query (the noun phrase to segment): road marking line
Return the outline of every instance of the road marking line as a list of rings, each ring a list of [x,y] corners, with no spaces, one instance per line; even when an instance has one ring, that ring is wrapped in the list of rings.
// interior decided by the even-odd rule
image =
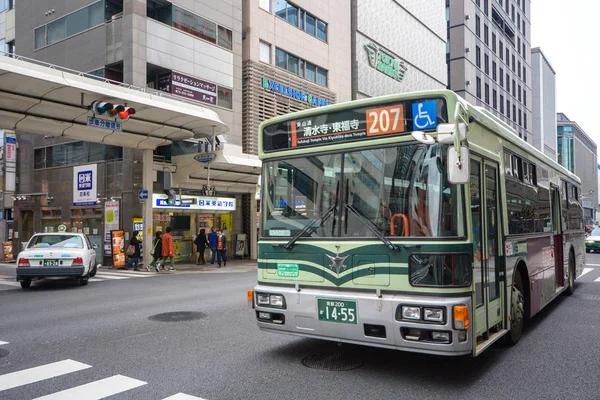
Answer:
[[[14,287],[21,287],[20,283],[15,281],[12,281],[0,280],[0,285],[4,285]]]
[[[596,279],[595,280],[594,282],[600,282],[600,277]]]
[[[144,273],[134,272],[126,273],[100,272],[99,270],[98,275],[109,276],[114,276],[130,278],[137,277],[135,278],[140,278],[154,276],[156,275],[153,273],[147,273],[149,272]]]
[[[10,343],[8,342],[6,342],[0,341],[0,345],[5,345]]]
[[[588,273],[590,273],[588,272],[595,270],[592,268],[584,268],[583,271],[577,278],[579,278]]]
[[[111,377],[89,383],[58,392],[45,396],[37,398],[36,400],[96,400],[111,396],[139,387],[148,383],[121,375],[116,375]]]
[[[108,275],[97,273],[96,277],[103,279],[113,279],[117,280],[122,279],[130,279],[130,277],[122,276],[116,276]]]
[[[599,267],[600,265],[600,264],[586,264],[586,266],[588,266]]]
[[[177,394],[164,399],[162,400],[206,400],[204,399],[199,397],[188,395],[183,393],[179,393]]]
[[[89,368],[92,366],[69,359],[65,360],[41,366],[23,370],[7,374],[0,375],[0,392],[6,390],[44,380],[67,374]]]

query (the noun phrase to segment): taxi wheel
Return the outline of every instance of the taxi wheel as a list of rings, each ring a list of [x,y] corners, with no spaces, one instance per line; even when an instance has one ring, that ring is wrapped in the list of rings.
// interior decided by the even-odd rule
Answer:
[[[21,281],[20,284],[22,288],[22,289],[26,289],[30,288],[31,284],[31,280],[24,280],[26,281]]]
[[[89,276],[92,277],[94,277],[96,275],[97,271],[97,266],[92,267],[94,268],[90,268],[90,272],[91,271]]]
[[[79,284],[80,286],[84,286],[88,284],[88,278],[87,276],[83,276],[79,278]]]

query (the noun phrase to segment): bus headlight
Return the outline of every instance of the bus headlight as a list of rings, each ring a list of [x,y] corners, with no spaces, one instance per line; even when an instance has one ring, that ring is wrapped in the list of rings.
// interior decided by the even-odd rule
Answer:
[[[268,294],[257,294],[257,304],[260,305],[269,305],[270,302]]]
[[[414,320],[420,320],[421,318],[421,308],[419,307],[406,306],[402,306],[402,317],[403,319]]]
[[[276,307],[283,307],[283,296],[281,295],[270,295],[270,305]]]
[[[256,293],[257,305],[260,306],[267,307],[280,308],[285,309],[286,307],[285,300],[284,296],[280,294],[276,294]]]
[[[440,308],[424,308],[424,314],[423,312],[424,320],[427,321],[443,323],[444,321],[444,310]]]

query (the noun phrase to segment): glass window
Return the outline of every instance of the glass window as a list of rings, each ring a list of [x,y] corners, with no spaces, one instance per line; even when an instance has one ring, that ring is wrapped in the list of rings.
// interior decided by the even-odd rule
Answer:
[[[89,8],[85,8],[66,16],[66,32],[67,36],[73,35],[88,29],[89,15]]]
[[[481,51],[479,46],[476,46],[476,66],[479,68],[481,68]]]
[[[305,61],[301,59],[300,58],[299,72],[299,76],[303,78],[305,77]]]
[[[300,10],[299,28],[302,30],[306,29],[305,28],[305,14],[306,14],[304,10]]]
[[[489,86],[486,82],[485,85],[485,92],[484,90],[485,97],[485,101],[488,105],[489,103]]]
[[[312,82],[316,82],[316,66],[312,64],[307,62],[306,65],[306,79],[312,81]]]
[[[229,50],[232,50],[232,31],[226,28],[219,25],[218,28],[218,44],[219,46]]]
[[[499,55],[501,60],[503,60],[503,43],[500,39],[499,44]]]
[[[173,12],[173,4],[164,0],[147,0],[147,16],[162,23],[172,26],[173,24],[173,20],[172,16]]]
[[[306,16],[306,32],[310,34],[311,35],[316,36],[316,18],[311,15],[307,13]]]
[[[282,50],[277,48],[276,51],[276,66],[282,68],[287,69],[287,54],[286,52]]]
[[[319,20],[317,24],[317,37],[322,40],[325,41],[327,41],[327,24]]]
[[[285,0],[275,0],[275,14],[280,17],[284,19],[286,19],[286,15],[287,1]]]
[[[485,54],[484,57],[484,69],[485,73],[489,75],[489,58],[488,54]]]
[[[42,248],[46,247],[61,248],[83,248],[83,242],[80,236],[72,235],[48,235],[41,234],[37,235],[34,235],[29,242],[27,248]]]
[[[174,5],[173,6],[173,27],[217,45],[217,27],[215,23]]]
[[[319,67],[317,69],[317,83],[324,86],[327,86],[327,70],[326,70]]]
[[[123,0],[105,0],[105,20],[109,22],[112,18],[112,17],[123,12]],[[169,3],[169,12],[171,8],[172,8]],[[169,20],[169,25],[171,24],[171,20]]]
[[[298,26],[298,8],[289,3],[288,2],[287,11],[287,21],[291,24],[295,26]]]
[[[259,47],[259,59],[260,61],[265,63],[270,64],[271,58],[271,45],[261,41]]]
[[[500,112],[502,114],[504,114],[504,96],[502,94],[499,96],[499,100]]]
[[[487,46],[489,43],[489,29],[487,25],[488,24],[484,24],[484,41]]]
[[[480,100],[481,98],[481,80],[478,76],[476,79],[476,95]]]
[[[105,12],[104,1],[100,1],[89,6],[89,27],[92,27],[101,24],[105,22]]]
[[[48,32],[47,33],[47,44],[49,45],[57,42],[64,39],[66,36],[66,18],[61,18],[52,22],[47,25]]]
[[[45,168],[45,148],[34,149],[34,169],[38,169]]]
[[[272,0],[260,0],[259,3],[260,8],[269,12],[271,12],[271,4]]]
[[[232,109],[233,105],[232,104],[232,89],[226,87],[220,86],[218,86],[218,101],[217,105],[221,107]]]
[[[297,57],[290,54],[288,54],[288,62],[287,67],[288,71],[292,73],[297,75],[298,73],[298,61],[299,61]]]
[[[46,27],[45,25],[34,30],[34,44],[36,49],[37,49],[46,45]]]
[[[479,38],[480,36],[480,18],[477,14],[476,17],[475,22],[476,26],[475,28],[476,34]]]

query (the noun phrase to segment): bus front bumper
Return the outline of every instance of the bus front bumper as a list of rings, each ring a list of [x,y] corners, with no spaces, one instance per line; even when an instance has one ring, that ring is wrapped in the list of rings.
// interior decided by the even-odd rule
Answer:
[[[453,310],[454,306],[467,306],[469,313],[469,320],[473,321],[471,302],[471,297],[448,297],[394,294],[382,294],[379,298],[375,292],[344,292],[301,288],[299,292],[294,288],[259,285],[254,288],[254,307],[258,325],[261,330],[341,342],[358,344],[416,352],[443,355],[463,355],[472,353],[473,344],[470,330],[454,329]],[[257,299],[259,295],[266,296],[274,295],[279,301],[279,296],[283,296],[283,304],[279,306],[259,305]],[[438,322],[424,320],[425,308],[443,311],[443,320]],[[326,304],[348,306],[345,312],[337,307],[334,320],[330,315],[335,307],[324,310]],[[410,320],[403,318],[402,307],[409,308],[413,313],[412,317],[420,320]],[[420,312],[420,317],[414,315],[414,311]]]

